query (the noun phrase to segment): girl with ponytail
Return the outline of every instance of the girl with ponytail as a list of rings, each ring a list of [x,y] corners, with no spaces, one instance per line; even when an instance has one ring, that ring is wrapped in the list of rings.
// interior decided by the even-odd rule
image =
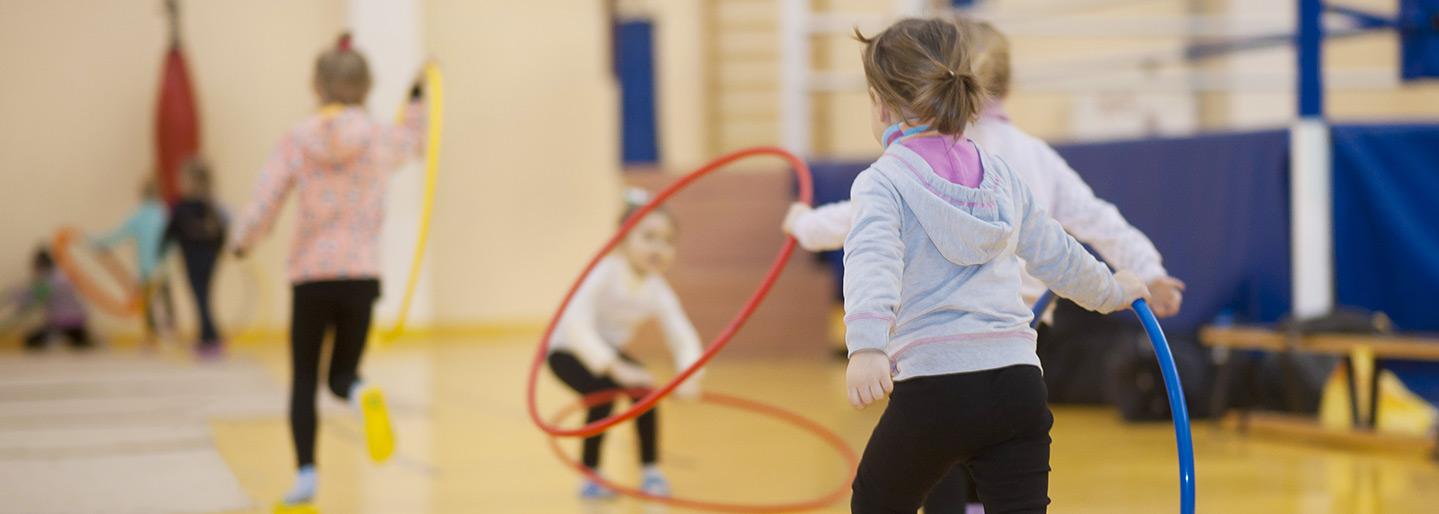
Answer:
[[[329,391],[362,413],[369,453],[374,462],[385,462],[393,452],[395,445],[382,392],[361,380],[358,370],[370,329],[373,304],[380,295],[379,237],[384,214],[385,189],[390,174],[423,151],[426,122],[422,95],[415,95],[397,127],[376,122],[363,107],[372,82],[366,58],[354,48],[347,33],[316,59],[312,86],[321,106],[318,112],[292,128],[280,141],[261,171],[254,200],[236,225],[231,243],[234,253],[242,258],[270,230],[290,191],[297,192],[299,217],[288,260],[288,274],[293,286],[290,338],[292,373],[290,423],[299,471],[294,485],[276,510],[309,504],[316,493],[315,444],[317,427],[316,394],[326,332],[333,333],[326,378]]]
[[[1114,312],[1149,294],[1143,282],[1130,272],[1112,273],[1055,223],[1004,160],[989,154],[964,134],[989,95],[973,73],[972,53],[957,25],[948,19],[905,19],[872,37],[855,34],[865,46],[862,57],[871,100],[872,128],[885,153],[857,178],[852,188],[852,226],[844,243],[846,344],[848,348],[847,390],[851,404],[860,408],[891,397],[867,445],[853,485],[852,513],[917,512],[926,493],[956,464],[967,467],[988,513],[1038,513],[1046,511],[1051,424],[1029,308],[1020,295],[1022,266],[1056,292],[1093,311]]]

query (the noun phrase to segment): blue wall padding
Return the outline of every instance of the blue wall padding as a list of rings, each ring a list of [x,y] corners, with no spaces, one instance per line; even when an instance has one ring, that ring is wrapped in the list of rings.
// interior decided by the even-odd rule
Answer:
[[[1289,310],[1290,298],[1288,166],[1288,131],[1273,130],[1171,138],[1060,145],[1055,147],[1084,178],[1099,197],[1116,204],[1127,219],[1152,239],[1164,257],[1167,270],[1188,284],[1183,311],[1176,318],[1165,320],[1165,328],[1177,332],[1192,332],[1223,310],[1231,310],[1240,321],[1263,322],[1276,320]]]
[[[1332,131],[1333,150],[1336,281],[1337,302],[1387,312],[1401,330],[1439,331],[1439,125],[1336,126]]]
[[[1439,77],[1439,0],[1402,0],[1399,9],[1401,57],[1401,77],[1405,80]]]
[[[628,164],[645,164],[658,162],[655,77],[653,39],[653,23],[647,20],[618,21],[614,25],[614,66],[620,85],[622,130],[621,135],[623,161]]]
[[[1271,130],[1172,138],[1057,145],[1059,151],[1101,197],[1115,203],[1132,223],[1149,235],[1164,256],[1167,268],[1190,285],[1182,315],[1165,323],[1172,330],[1190,331],[1229,308],[1241,322],[1274,321],[1287,312],[1290,298],[1288,175],[1289,155],[1287,130]],[[1336,299],[1339,304],[1384,311],[1405,331],[1439,331],[1439,125],[1338,125],[1332,128],[1336,265]],[[847,199],[851,182],[868,162],[814,162],[816,203]]]

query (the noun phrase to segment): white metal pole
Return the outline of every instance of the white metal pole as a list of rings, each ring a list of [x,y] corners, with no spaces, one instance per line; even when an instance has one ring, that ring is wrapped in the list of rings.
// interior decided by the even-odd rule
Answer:
[[[1329,128],[1324,117],[1324,89],[1322,69],[1323,28],[1321,0],[1298,0],[1298,28],[1295,48],[1297,73],[1297,112],[1299,119],[1291,128],[1291,167],[1290,186],[1291,218],[1292,312],[1297,319],[1321,315],[1331,310],[1334,303],[1334,255],[1332,217],[1332,195]]]
[[[348,0],[347,27],[353,32],[356,46],[368,59],[374,83],[366,104],[372,117],[384,123],[392,123],[397,109],[408,100],[409,90],[423,63],[424,51],[421,0]],[[377,304],[376,317],[382,327],[393,321],[398,313],[413,254],[420,223],[424,179],[422,166],[412,162],[409,168],[392,176],[386,198],[386,216],[382,227],[381,274],[385,293]],[[430,266],[422,266],[421,275],[408,316],[408,326],[427,326],[432,320]]]
[[[811,124],[811,108],[808,79],[811,72],[810,51],[810,0],[781,0],[779,22],[780,52],[780,92],[781,134],[782,144],[785,149],[802,157],[809,157],[812,151]]]

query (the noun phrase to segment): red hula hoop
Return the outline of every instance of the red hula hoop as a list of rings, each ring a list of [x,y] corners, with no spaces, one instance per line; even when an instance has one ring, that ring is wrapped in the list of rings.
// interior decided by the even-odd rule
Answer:
[[[129,317],[139,314],[142,297],[140,287],[109,251],[98,252],[97,259],[111,277],[116,280],[127,293],[126,297],[118,298],[108,293],[88,276],[74,260],[69,247],[80,232],[70,227],[59,229],[53,238],[51,252],[58,266],[70,279],[80,294],[90,300],[96,307],[113,315]]]
[[[712,359],[734,336],[757,308],[779,277],[796,245],[792,237],[788,237],[762,281],[736,315],[713,340],[698,360],[661,387],[652,391],[625,411],[577,428],[567,429],[545,420],[539,413],[536,398],[538,375],[546,360],[551,339],[562,315],[583,281],[602,259],[622,241],[639,221],[671,197],[697,180],[735,161],[759,155],[770,155],[782,158],[790,165],[797,181],[800,202],[811,203],[812,190],[810,172],[804,160],[778,147],[757,147],[733,152],[717,158],[699,169],[682,177],[655,195],[648,203],[637,210],[595,255],[573,283],[549,323],[531,365],[526,390],[528,413],[534,424],[549,435],[559,437],[588,437],[602,432],[621,422],[632,419],[649,410]]]
[[[555,436],[549,438],[550,447],[556,456],[567,465],[593,481],[621,494],[671,506],[719,512],[762,513],[804,511],[825,507],[843,498],[849,491],[849,487],[855,476],[859,458],[843,438],[818,423],[781,408],[734,396],[706,392],[700,397],[700,401],[755,413],[775,419],[813,435],[835,450],[846,462],[850,471],[841,484],[823,495],[813,499],[783,503],[763,504],[750,504],[706,501],[681,498],[651,495],[642,490],[614,483],[601,476],[564,452]],[[613,400],[620,391],[602,391],[582,398],[578,401],[567,406],[554,415],[552,421],[557,423],[583,406],[595,405]]]

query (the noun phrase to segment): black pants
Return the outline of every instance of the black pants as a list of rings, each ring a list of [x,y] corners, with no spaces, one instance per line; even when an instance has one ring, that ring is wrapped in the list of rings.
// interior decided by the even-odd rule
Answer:
[[[374,279],[308,282],[294,285],[291,332],[292,384],[290,403],[290,421],[298,465],[302,467],[314,464],[315,443],[317,423],[316,404],[320,360],[326,332],[333,331],[333,337],[328,374],[328,385],[331,393],[348,401],[351,387],[358,379],[357,372],[371,324],[372,308],[380,292],[379,280]]]
[[[561,350],[550,354],[548,360],[551,370],[568,386],[583,396],[604,391],[612,391],[623,387],[608,376],[594,374],[570,352]],[[658,459],[657,438],[657,407],[636,418],[635,422],[639,442],[641,463],[647,465],[656,463]],[[583,441],[582,462],[586,467],[597,469],[600,462],[600,454],[604,433],[587,438]],[[587,412],[586,424],[611,416],[614,403],[606,403],[590,407]],[[621,358],[632,363],[636,362],[628,355],[620,354]]]
[[[210,243],[182,243],[180,245],[188,279],[195,301],[200,328],[200,341],[202,345],[214,345],[219,343],[219,334],[212,314],[210,290],[216,265],[221,251],[221,245]]]
[[[979,502],[973,479],[965,465],[955,465],[950,470],[930,491],[925,498],[923,504],[923,513],[928,514],[964,514],[970,502]]]
[[[1047,510],[1051,414],[1046,403],[1045,385],[1039,368],[1021,365],[979,372],[916,378],[897,383],[887,406],[866,447],[853,487],[852,512],[862,514],[915,513],[928,492],[957,464],[964,465],[974,479],[979,498],[988,514],[1041,513]]]
[[[66,337],[72,347],[77,348],[86,348],[92,345],[87,331],[83,326],[66,328],[44,326],[35,329],[27,334],[24,341],[25,349],[36,350],[44,348],[46,342],[53,334],[60,334]]]

